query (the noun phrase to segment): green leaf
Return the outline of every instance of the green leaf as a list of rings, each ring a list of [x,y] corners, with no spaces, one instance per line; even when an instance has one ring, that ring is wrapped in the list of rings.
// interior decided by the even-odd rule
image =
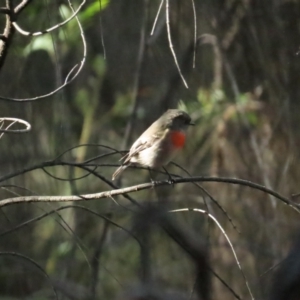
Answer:
[[[110,1],[108,0],[96,0],[93,3],[88,6],[87,7],[86,9],[81,12],[80,17],[83,21],[84,20],[91,18],[95,15],[100,11],[100,1],[101,1],[101,9],[103,10],[106,8]]]

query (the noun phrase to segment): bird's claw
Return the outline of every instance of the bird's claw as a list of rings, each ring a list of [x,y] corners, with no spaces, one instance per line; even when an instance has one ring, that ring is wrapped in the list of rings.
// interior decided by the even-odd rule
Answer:
[[[150,181],[152,185],[152,188],[156,187],[155,186],[155,179],[154,181],[151,177],[150,180]]]
[[[171,185],[172,185],[173,189],[174,187],[175,182],[171,176],[169,177],[167,182]]]

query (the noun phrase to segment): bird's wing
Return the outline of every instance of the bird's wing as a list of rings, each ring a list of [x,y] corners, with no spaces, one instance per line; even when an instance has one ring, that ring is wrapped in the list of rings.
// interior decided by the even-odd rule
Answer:
[[[152,146],[157,140],[161,138],[161,136],[159,135],[153,134],[150,139],[145,140],[144,141],[142,136],[138,139],[136,143],[134,143],[129,152],[124,156],[120,159],[124,160],[123,163],[124,164],[128,163],[131,159],[133,157],[139,153],[140,152]]]

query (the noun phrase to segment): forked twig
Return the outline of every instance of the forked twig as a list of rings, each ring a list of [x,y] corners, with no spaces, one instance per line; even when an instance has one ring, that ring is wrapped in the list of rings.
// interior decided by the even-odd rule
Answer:
[[[83,55],[81,61],[74,66],[73,67],[69,72],[65,79],[63,84],[52,91],[46,94],[45,94],[30,98],[12,98],[8,97],[0,96],[0,99],[8,101],[21,102],[27,102],[34,101],[46,98],[55,94],[71,83],[79,74],[81,71],[85,63],[86,59],[87,49],[86,42],[82,26],[76,14],[75,13],[74,17],[76,20],[79,28],[83,46]],[[72,5],[70,1],[68,1],[70,7],[73,12],[75,12]]]
[[[76,11],[73,10],[73,14],[68,18],[62,22],[55,25],[47,29],[41,31],[35,32],[29,32],[22,29],[17,23],[18,22],[12,22],[12,24],[17,31],[21,34],[27,36],[37,36],[49,33],[63,26],[69,22],[78,15],[79,12],[83,6],[86,2],[86,0],[83,0],[78,7]]]

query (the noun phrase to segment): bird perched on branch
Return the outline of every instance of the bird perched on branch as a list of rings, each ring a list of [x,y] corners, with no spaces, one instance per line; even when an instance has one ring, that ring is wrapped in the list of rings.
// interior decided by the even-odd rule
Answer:
[[[169,109],[146,130],[134,143],[127,154],[121,158],[123,162],[121,166],[115,171],[111,180],[115,180],[119,174],[125,170],[130,165],[141,165],[150,168],[157,169],[166,165],[171,161],[179,150],[183,148],[186,138],[186,133],[187,129],[190,125],[194,125],[191,120],[191,118],[186,112],[176,109]]]

